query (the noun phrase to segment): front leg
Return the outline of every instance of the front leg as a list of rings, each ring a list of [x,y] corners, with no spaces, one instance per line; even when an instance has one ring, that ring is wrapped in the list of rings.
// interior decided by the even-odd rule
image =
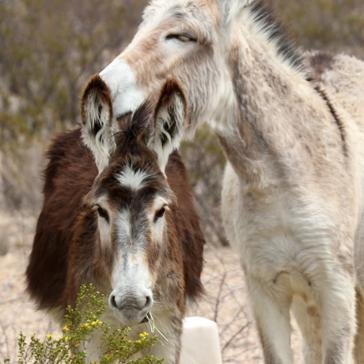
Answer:
[[[356,294],[353,279],[344,272],[339,265],[333,267],[329,267],[320,281],[321,285],[315,287],[320,298],[322,310],[322,330],[324,361],[325,364],[353,364],[353,355],[354,341],[356,330]]]
[[[251,303],[263,349],[264,359],[265,364],[292,364],[293,360],[293,355],[291,347],[291,335],[290,316],[289,312],[290,306],[290,298],[284,291],[280,292],[275,289],[274,285],[268,287],[262,281],[247,275],[247,282]]]
[[[305,364],[322,364],[321,325],[320,315],[317,311],[314,306],[310,306],[305,302],[303,301],[301,297],[296,297],[293,301],[292,306],[292,310],[295,317],[301,333],[303,341],[303,356]]]
[[[357,294],[357,326],[358,324],[357,332],[355,350],[355,364],[359,364],[364,363],[364,295],[362,295],[359,291]]]

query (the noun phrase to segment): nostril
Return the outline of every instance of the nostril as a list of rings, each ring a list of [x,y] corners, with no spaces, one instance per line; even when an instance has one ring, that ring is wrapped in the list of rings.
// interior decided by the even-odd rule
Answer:
[[[113,308],[118,308],[115,297],[116,296],[112,295],[110,297],[110,303]]]
[[[151,305],[152,301],[151,297],[150,296],[146,296],[145,307],[147,307]]]

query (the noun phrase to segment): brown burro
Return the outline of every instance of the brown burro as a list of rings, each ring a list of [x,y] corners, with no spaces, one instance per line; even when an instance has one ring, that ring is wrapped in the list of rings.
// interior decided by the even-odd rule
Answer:
[[[44,203],[38,222],[29,264],[26,274],[28,291],[42,309],[63,314],[67,305],[74,304],[80,286],[85,283],[92,283],[109,298],[105,320],[125,326],[133,326],[137,332],[149,330],[148,319],[158,328],[162,337],[152,349],[152,354],[165,359],[165,363],[179,363],[182,322],[187,298],[194,299],[203,291],[200,279],[203,262],[204,237],[201,230],[185,168],[180,156],[175,150],[182,137],[182,125],[186,115],[186,101],[182,91],[174,81],[168,81],[159,94],[145,103],[133,114],[117,118],[113,116],[109,89],[99,77],[95,76],[86,87],[82,103],[82,125],[80,129],[63,134],[55,139],[47,154],[49,161],[45,171]],[[88,346],[88,360],[96,360],[100,348],[96,337]]]

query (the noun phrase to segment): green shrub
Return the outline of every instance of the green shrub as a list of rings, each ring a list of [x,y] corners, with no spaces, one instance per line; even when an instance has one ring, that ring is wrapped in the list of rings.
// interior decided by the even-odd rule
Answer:
[[[29,340],[22,334],[19,335],[18,342],[18,364],[82,364],[86,363],[86,353],[85,348],[92,335],[96,334],[101,335],[101,340],[103,351],[97,363],[102,364],[118,363],[123,364],[162,364],[163,360],[150,356],[145,356],[140,359],[131,359],[137,354],[151,348],[155,343],[157,339],[146,332],[142,332],[135,338],[130,337],[131,328],[120,328],[116,329],[101,320],[105,310],[105,296],[99,292],[91,285],[83,285],[80,290],[75,307],[69,307],[65,315],[64,324],[61,336],[57,338],[49,335],[45,338],[41,339],[33,335]],[[9,359],[3,363],[10,363]]]

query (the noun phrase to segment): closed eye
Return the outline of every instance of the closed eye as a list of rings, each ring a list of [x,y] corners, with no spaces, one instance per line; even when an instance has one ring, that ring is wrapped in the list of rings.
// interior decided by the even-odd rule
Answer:
[[[197,38],[191,34],[189,33],[170,33],[172,34],[168,34],[166,37],[167,40],[175,39],[179,41],[184,43],[191,42],[197,42]]]

